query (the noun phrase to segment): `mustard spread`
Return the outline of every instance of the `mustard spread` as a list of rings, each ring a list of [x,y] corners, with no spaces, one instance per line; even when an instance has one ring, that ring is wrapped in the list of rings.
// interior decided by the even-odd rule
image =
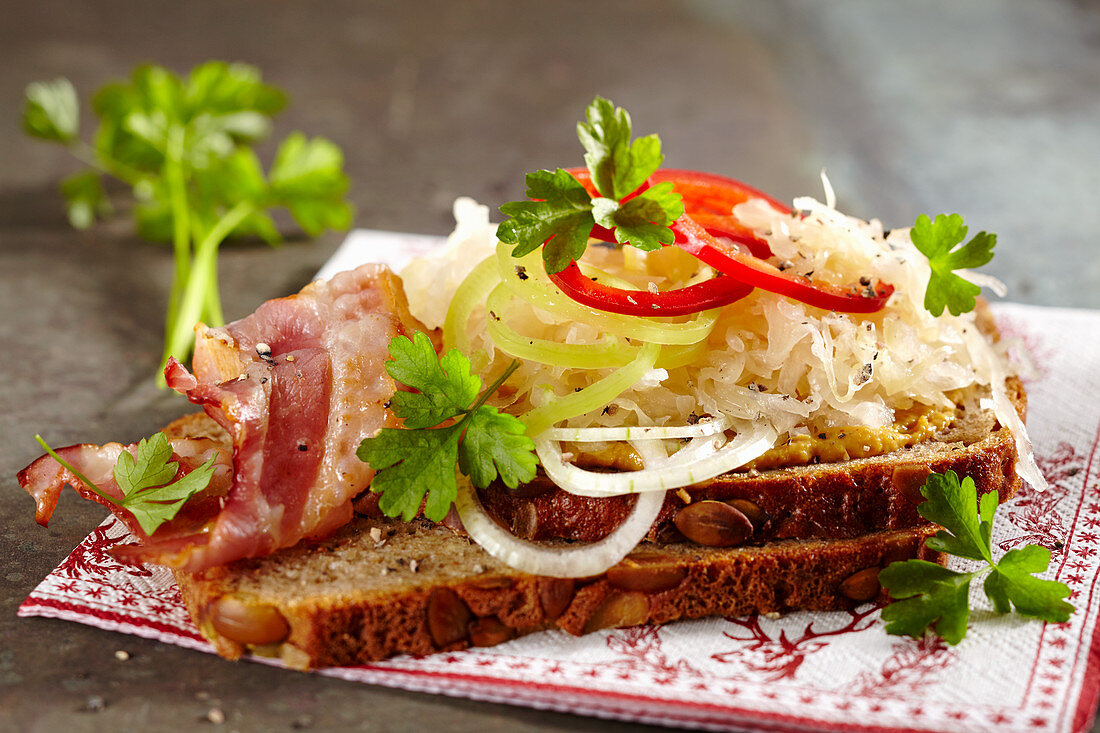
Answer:
[[[937,408],[918,404],[911,408],[895,411],[895,423],[889,426],[877,428],[864,426],[829,428],[805,435],[793,435],[782,444],[769,450],[742,468],[761,470],[803,465],[838,462],[881,455],[912,446],[929,439],[950,424],[955,414],[953,409]],[[575,466],[590,470],[635,471],[644,468],[644,462],[632,447],[624,443],[609,443],[597,450],[575,444],[571,445]]]
[[[574,465],[587,470],[599,470],[603,469],[619,471],[635,471],[644,469],[644,462],[639,454],[630,445],[623,443],[609,443],[597,451],[590,448],[575,451]]]
[[[954,416],[954,410],[918,405],[906,410],[896,410],[894,425],[878,428],[864,426],[828,428],[809,435],[796,435],[765,453],[744,467],[749,469],[764,470],[790,466],[837,462],[881,455],[907,447],[911,447],[931,437],[950,424]]]

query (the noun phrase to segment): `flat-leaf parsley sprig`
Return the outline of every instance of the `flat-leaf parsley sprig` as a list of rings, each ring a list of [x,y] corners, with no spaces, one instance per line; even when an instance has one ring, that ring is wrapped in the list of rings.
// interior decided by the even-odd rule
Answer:
[[[924,543],[931,549],[982,563],[984,567],[972,572],[953,571],[931,562],[915,559],[894,563],[882,570],[878,579],[896,601],[882,610],[887,633],[920,637],[930,627],[949,644],[957,644],[966,634],[969,615],[969,591],[972,580],[985,575],[984,591],[998,614],[1014,610],[1019,614],[1052,622],[1065,622],[1075,608],[1064,600],[1071,593],[1067,585],[1056,581],[1041,579],[1033,575],[1047,570],[1051,552],[1042,546],[1030,545],[1008,551],[998,562],[993,560],[991,545],[992,522],[1000,499],[997,490],[984,494],[979,505],[975,484],[969,476],[961,480],[950,470],[943,474],[931,474],[921,490],[927,500],[918,506],[919,514],[944,528]]]
[[[955,270],[976,268],[988,263],[993,257],[993,250],[996,244],[996,234],[980,232],[964,245],[960,246],[965,238],[968,230],[959,214],[938,214],[933,221],[926,215],[919,216],[910,232],[911,240],[918,250],[928,257],[931,268],[931,275],[925,294],[924,307],[935,316],[940,316],[946,307],[953,316],[975,309],[976,299],[981,290],[979,286],[956,274]]]
[[[148,439],[141,439],[132,454],[124,449],[118,456],[113,471],[115,479],[123,494],[123,499],[118,499],[108,494],[53,450],[39,434],[35,436],[37,441],[49,455],[78,479],[90,490],[105,500],[130,512],[146,534],[151,536],[162,524],[174,518],[189,498],[208,486],[213,475],[216,455],[195,469],[175,480],[180,465],[172,460],[173,452],[164,432],[158,432]]]
[[[565,169],[541,170],[526,175],[527,200],[506,203],[499,208],[508,218],[499,225],[496,235],[501,242],[514,245],[512,256],[521,257],[543,246],[543,259],[548,273],[558,273],[584,254],[592,228],[597,224],[615,232],[616,241],[650,251],[674,242],[674,234],[669,226],[685,212],[681,195],[673,191],[673,183],[667,181],[647,188],[630,198],[658,168],[664,159],[659,137],[651,135],[631,141],[631,119],[628,112],[598,95],[585,112],[587,121],[578,123],[578,136],[586,151],[584,156],[593,184],[600,196],[593,199],[584,186]]]
[[[385,362],[386,371],[398,382],[418,391],[396,391],[389,406],[404,423],[404,429],[383,428],[378,434],[361,442],[356,455],[377,471],[370,488],[381,495],[379,507],[389,517],[401,516],[407,521],[416,516],[427,493],[424,515],[435,522],[444,519],[457,495],[456,466],[482,489],[498,477],[511,489],[534,478],[537,463],[533,442],[525,433],[525,426],[519,419],[484,403],[519,366],[516,361],[487,389],[481,393],[482,380],[471,372],[470,359],[454,348],[439,358],[428,336],[418,331],[411,340],[403,336],[394,336],[389,345],[390,359]]]
[[[273,245],[282,239],[270,210],[284,207],[307,235],[316,236],[326,229],[348,228],[354,212],[345,198],[348,187],[341,150],[329,140],[292,133],[278,147],[274,161],[266,175],[252,146],[270,132],[273,118],[287,103],[283,92],[263,82],[259,70],[249,65],[212,61],[196,66],[185,78],[155,64],[137,66],[128,80],[105,84],[91,99],[99,124],[89,144],[81,140],[78,96],[68,79],[32,83],[26,90],[22,125],[29,136],[66,146],[86,167],[61,183],[71,224],[83,229],[112,210],[102,179],[112,177],[131,187],[135,204],[132,209],[138,233],[147,239],[172,242],[175,268],[166,319],[162,367],[170,355],[184,360],[192,348],[194,323],[201,320],[214,327],[224,324],[217,282],[217,250],[225,239],[237,236],[256,236]]]

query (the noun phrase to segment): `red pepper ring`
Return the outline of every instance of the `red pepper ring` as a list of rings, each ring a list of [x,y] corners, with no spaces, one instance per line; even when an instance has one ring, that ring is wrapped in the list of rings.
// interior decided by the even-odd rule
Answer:
[[[724,247],[702,226],[686,214],[671,225],[676,237],[675,244],[700,260],[735,280],[776,293],[822,309],[851,313],[871,313],[881,310],[894,290],[893,286],[879,282],[850,290],[823,283],[816,283],[805,277],[783,271],[771,264],[746,253]],[[752,239],[730,232],[724,234],[751,247]]]
[[[746,245],[756,257],[769,258],[771,253],[767,243],[754,235],[752,230],[740,222],[732,213],[734,206],[754,198],[760,199],[781,213],[790,214],[792,210],[774,198],[737,180],[713,174],[679,169],[662,169],[657,171],[635,192],[626,197],[624,201],[629,200],[654,183],[670,181],[674,184],[674,190],[682,196],[685,212],[708,229],[722,236],[738,237],[739,242]],[[569,168],[568,172],[585,187],[591,197],[599,196],[587,168]],[[617,243],[613,231],[595,224],[591,236],[606,242]]]
[[[738,180],[715,174],[681,169],[657,169],[649,179],[651,183],[670,181],[674,183],[675,190],[683,196],[686,212],[692,215],[705,213],[730,216],[734,207],[751,199],[762,199],[777,211],[787,214],[793,213],[790,207],[769,195]]]
[[[712,214],[697,213],[688,215],[714,237],[726,237],[743,247],[754,256],[760,259],[769,259],[773,254],[768,243],[754,234],[751,229],[747,228],[731,215],[727,216],[721,216]]]
[[[733,303],[749,294],[754,287],[731,277],[719,276],[703,282],[670,291],[627,290],[606,285],[584,275],[574,260],[564,270],[549,275],[550,279],[568,296],[579,303],[602,311],[628,315],[647,317],[688,315]]]
[[[715,174],[681,169],[657,169],[639,191],[650,184],[671,181],[674,185],[674,190],[682,196],[686,211],[690,214],[711,214],[731,217],[734,206],[752,199],[762,199],[780,213],[791,214],[792,209],[773,197],[738,180]],[[566,169],[579,182],[585,187],[591,197],[596,197],[600,195],[592,182],[590,172],[585,166]],[[638,192],[628,195],[627,200]]]
[[[852,313],[871,313],[881,310],[894,290],[893,286],[879,282],[849,289],[812,281],[802,276],[784,272],[764,260],[772,254],[767,245],[732,215],[733,206],[753,198],[761,198],[779,212],[790,214],[792,210],[777,200],[736,180],[717,175],[692,171],[666,169],[657,171],[642,188],[656,182],[671,181],[684,200],[685,214],[670,226],[676,236],[675,244],[725,275],[687,288],[659,293],[624,290],[603,285],[584,277],[575,263],[550,278],[570,297],[590,307],[623,314],[647,316],[688,314],[735,302],[756,286],[822,309]],[[593,196],[597,195],[587,168],[568,170]],[[596,225],[591,236],[614,242],[614,233]],[[747,248],[748,252],[722,245],[714,236],[725,237]],[[689,293],[706,299],[692,304],[687,300]],[[734,282],[749,288],[735,287]]]

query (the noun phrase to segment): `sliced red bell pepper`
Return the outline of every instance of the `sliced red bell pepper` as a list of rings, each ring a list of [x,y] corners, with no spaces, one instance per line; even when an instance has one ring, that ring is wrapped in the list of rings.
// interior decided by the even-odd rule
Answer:
[[[675,244],[725,275],[693,286],[663,293],[629,291],[600,284],[584,277],[575,263],[550,278],[565,292],[579,302],[605,311],[644,316],[688,314],[731,303],[745,296],[755,286],[820,308],[848,313],[871,313],[882,309],[895,288],[881,282],[845,289],[784,271],[765,261],[772,254],[768,245],[731,213],[735,206],[753,198],[761,198],[780,213],[790,214],[793,210],[774,198],[739,181],[714,174],[665,168],[654,173],[642,190],[652,184],[670,180],[683,198],[686,213],[670,226],[676,236]],[[594,196],[598,196],[587,168],[576,168],[569,171]],[[610,242],[616,241],[613,232],[597,225],[591,235]],[[732,247],[720,241],[721,236],[735,243]],[[698,299],[693,308],[690,300],[693,296]]]
[[[741,237],[751,237],[752,243],[740,238],[741,243],[746,244],[754,255],[761,258],[771,257],[771,252],[766,242],[758,238],[732,214],[734,206],[754,198],[762,199],[781,213],[791,213],[791,209],[772,197],[737,180],[713,174],[685,170],[668,169],[655,172],[645,184],[624,200],[628,200],[654,183],[673,181],[675,191],[681,194],[686,213],[709,230],[720,236]],[[568,170],[586,189],[591,197],[599,196],[591,180],[591,175],[587,168],[573,168]],[[616,242],[612,231],[598,225],[594,228],[592,236],[610,242]]]
[[[782,295],[822,309],[852,313],[869,313],[881,310],[894,290],[893,286],[879,282],[849,289],[813,281],[806,277],[784,271],[767,262],[740,250],[724,246],[701,225],[686,214],[670,226],[676,236],[675,244],[732,279]],[[740,241],[739,236],[729,233],[731,240]]]
[[[689,216],[715,237],[725,237],[746,248],[749,253],[760,259],[767,259],[773,254],[768,243],[760,238],[731,215],[721,215],[701,213],[689,214]]]
[[[572,262],[563,270],[548,276],[568,296],[579,303],[602,311],[646,317],[687,315],[730,304],[748,295],[754,287],[734,278],[721,276],[676,290],[655,292],[623,289],[604,284],[585,276],[576,262]]]
[[[692,215],[706,213],[727,216],[731,215],[733,207],[754,198],[761,199],[780,212],[789,214],[793,211],[783,203],[763,192],[734,179],[714,174],[695,171],[675,169],[659,169],[649,179],[652,184],[672,180],[676,191],[682,195],[687,213]]]
[[[734,179],[714,174],[678,169],[658,169],[639,190],[643,190],[653,183],[672,181],[675,189],[683,198],[686,212],[691,215],[706,214],[730,218],[730,224],[738,221],[731,216],[733,207],[754,198],[762,199],[779,212],[789,214],[793,211],[789,207],[767,194]],[[590,170],[578,167],[567,169],[586,189],[591,197],[596,197],[600,195],[592,182]],[[634,192],[623,200],[631,198],[638,192]]]

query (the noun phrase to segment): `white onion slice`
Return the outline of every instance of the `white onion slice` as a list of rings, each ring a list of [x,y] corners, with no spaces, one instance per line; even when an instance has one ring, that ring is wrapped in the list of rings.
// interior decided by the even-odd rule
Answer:
[[[621,560],[638,545],[652,526],[664,502],[664,493],[652,492],[639,496],[629,516],[607,537],[594,543],[551,546],[540,545],[517,538],[498,524],[485,512],[473,487],[465,477],[460,477],[455,506],[466,530],[472,539],[493,557],[515,569],[537,575],[557,577],[586,577],[600,574]]]
[[[723,433],[729,426],[729,420],[723,416],[715,419],[703,418],[693,425],[659,427],[655,426],[573,428],[550,428],[541,434],[552,440],[568,442],[593,442],[616,441],[695,438]]]
[[[772,447],[779,434],[770,424],[759,423],[748,426],[727,444],[724,437],[698,437],[660,465],[636,471],[614,473],[587,471],[564,461],[559,445],[544,436],[537,436],[534,440],[538,457],[548,477],[561,489],[579,496],[602,497],[636,493],[657,492],[693,485],[735,469],[758,457]]]

